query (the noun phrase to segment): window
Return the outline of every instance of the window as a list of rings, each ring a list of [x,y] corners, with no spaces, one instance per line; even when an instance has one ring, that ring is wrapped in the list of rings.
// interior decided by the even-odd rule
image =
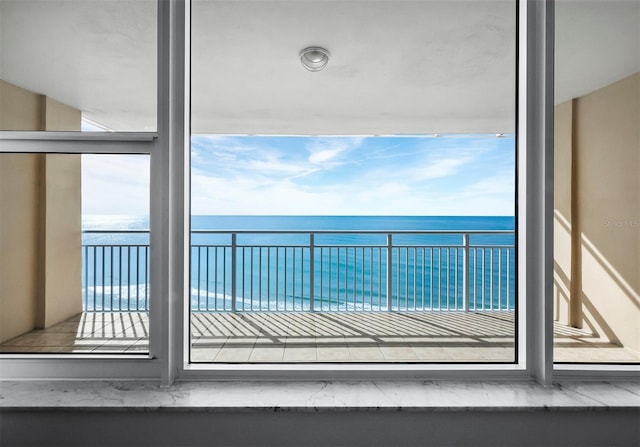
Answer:
[[[192,54],[191,227],[191,361],[207,363],[395,363],[456,362],[515,363],[517,255],[515,240],[515,137],[516,7],[511,1],[485,3],[425,2],[321,2],[271,1],[252,3],[193,1]],[[301,49],[308,45],[327,46],[328,62],[323,70],[310,73],[300,62]]]
[[[376,8],[360,9],[356,24],[341,13],[336,19],[345,40],[344,52],[323,41],[286,40],[286,32],[309,30],[319,34],[331,17],[324,5],[346,10],[356,7],[350,2],[252,2],[251,6],[265,11],[243,15],[233,23],[237,38],[219,32],[224,21],[247,7],[246,2],[118,2],[83,2],[75,8],[49,10],[50,2],[0,1],[2,59],[0,67],[3,131],[0,135],[1,155],[16,154],[108,154],[149,159],[149,354],[123,355],[3,353],[0,375],[4,378],[158,378],[167,385],[176,378],[303,377],[343,378],[384,377],[533,377],[546,384],[566,371],[553,371],[552,346],[553,267],[551,241],[553,206],[544,189],[550,177],[548,129],[552,115],[552,93],[545,87],[550,75],[544,41],[552,37],[552,3],[534,1],[458,2],[407,2],[407,8],[449,7],[448,20],[422,14],[403,15],[393,2],[376,2]],[[189,168],[189,126],[185,111],[192,110],[191,128],[195,135],[298,135],[340,136],[411,135],[436,139],[450,134],[494,132],[496,123],[502,123],[490,141],[516,135],[516,214],[517,274],[515,287],[520,298],[509,334],[517,339],[512,359],[488,363],[405,363],[399,365],[370,362],[365,365],[332,364],[198,363],[189,358],[192,272],[207,273],[194,268],[199,234],[190,232],[189,185],[197,195],[197,173]],[[324,45],[332,51],[326,71],[310,72],[302,83],[286,83],[282,90],[270,90],[267,85],[284,74],[273,67],[292,73],[303,70],[297,57],[302,46]],[[423,33],[446,28],[450,36],[461,35],[474,51],[455,51],[440,34],[406,41],[414,43],[394,52],[390,46],[417,21]],[[280,34],[269,31],[248,40],[247,30],[261,31],[267,19],[290,11],[314,20],[283,22]],[[510,10],[509,33],[519,29],[520,41],[504,39],[502,21],[487,27],[482,7],[495,13],[503,6]],[[375,54],[357,52],[358,42],[353,26],[373,27],[386,23],[371,35],[377,45]],[[58,38],[66,38],[80,29],[109,50],[94,56],[83,49],[85,40],[78,36],[51,48]],[[80,132],[80,127],[68,128],[48,113],[56,109],[105,131]],[[374,89],[343,88],[363,73],[379,82]],[[445,86],[451,80],[468,89],[455,94],[443,87],[425,98],[425,85]],[[407,68],[401,83],[384,77],[383,66]],[[506,54],[509,80],[499,76],[500,67],[485,61]],[[468,112],[463,130],[450,127],[460,110]],[[244,250],[254,264],[239,257],[234,265],[255,266],[256,250]],[[312,86],[339,73],[339,88],[331,92],[331,84]],[[7,100],[9,89],[24,100],[24,109]],[[352,96],[344,107],[334,107],[340,92]],[[267,34],[282,38],[273,48],[264,48]],[[426,60],[419,57],[430,44],[437,57]],[[23,128],[17,116],[31,116],[35,125]],[[489,89],[475,83],[484,75],[493,82]],[[468,70],[446,71],[450,63],[459,63]],[[249,54],[237,50],[242,42],[251,42]],[[426,118],[414,112],[437,105]],[[91,57],[106,61],[96,73]],[[35,39],[32,54],[25,46],[31,35]],[[305,248],[305,261],[320,253]],[[517,120],[513,113],[515,94],[519,97]],[[483,32],[494,40],[482,48]],[[469,8],[479,8],[479,15],[465,16]],[[206,53],[212,65],[198,66]],[[235,245],[252,245],[236,236]],[[66,26],[62,18],[75,20],[75,26]],[[487,91],[494,97],[490,103],[483,101]],[[193,77],[187,75],[191,53]],[[385,99],[384,93],[395,86],[397,90]],[[241,292],[249,283],[234,283]],[[621,365],[622,374],[634,366]],[[457,107],[446,108],[446,98]],[[213,51],[232,40],[221,52]],[[519,57],[518,71],[512,70]],[[199,253],[206,258],[209,249]]]
[[[122,365],[143,363],[134,374],[158,369],[156,361],[144,361],[157,355],[158,336],[154,326],[161,307],[150,299],[157,287],[158,267],[153,231],[156,199],[150,176],[158,156],[155,133],[140,132],[157,130],[156,84],[157,70],[157,10],[155,1],[1,1],[0,6],[0,129],[3,135],[0,147],[2,236],[0,254],[2,266],[0,352],[14,359],[13,365],[40,363],[40,367],[21,369],[20,378],[36,374],[55,375],[51,365],[63,363],[70,369],[64,374],[83,376],[90,371],[113,371],[112,377],[131,374]],[[136,214],[140,220],[112,225],[114,214]],[[136,232],[133,240],[122,241],[123,230]],[[121,360],[106,362],[106,358],[115,356]]]
[[[640,317],[638,272],[640,268],[639,214],[640,192],[638,181],[640,98],[638,93],[640,64],[638,43],[640,39],[640,4],[636,1],[597,2],[593,3],[558,1],[556,5],[556,22],[554,216],[554,311],[555,328],[554,361],[565,368],[577,363],[636,364],[640,362]]]

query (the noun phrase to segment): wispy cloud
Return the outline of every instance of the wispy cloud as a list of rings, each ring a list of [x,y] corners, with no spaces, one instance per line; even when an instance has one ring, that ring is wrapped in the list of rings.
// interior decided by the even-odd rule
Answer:
[[[332,139],[312,139],[307,146],[309,153],[308,161],[313,164],[323,166],[331,165],[334,166],[345,153],[358,147],[362,142],[364,138],[334,138]]]
[[[205,214],[391,214],[420,215],[513,214],[513,179],[508,175],[496,176],[496,166],[506,165],[507,172],[514,169],[512,143],[482,138],[445,139],[397,138],[278,138],[268,139],[256,137],[251,143],[252,151],[245,144],[234,160],[210,171],[199,169],[193,183],[193,212]],[[235,141],[222,151],[227,153],[239,143]],[[232,177],[223,172],[233,170]]]
[[[515,164],[514,138],[488,138],[484,136],[458,138],[380,137],[358,138],[333,137],[259,137],[193,136],[192,141],[192,214],[303,214],[352,215],[513,215]],[[115,156],[111,160],[98,155],[83,164],[83,203],[92,213],[141,214],[148,212],[149,186],[148,173],[148,156],[143,164],[133,156]]]
[[[453,158],[444,158],[433,160],[429,160],[419,167],[412,168],[408,171],[407,176],[409,178],[416,181],[421,181],[451,176],[456,174],[462,166],[472,161],[475,158],[468,156]]]

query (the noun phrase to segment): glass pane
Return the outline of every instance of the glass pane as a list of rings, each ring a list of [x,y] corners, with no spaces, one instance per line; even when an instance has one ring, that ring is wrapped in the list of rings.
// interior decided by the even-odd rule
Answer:
[[[640,62],[640,2],[636,0],[592,1],[556,0],[555,143],[555,187],[554,265],[555,361],[565,363],[627,363],[640,361],[640,186],[639,182]]]
[[[2,283],[0,294],[0,353],[115,353],[140,354],[148,352],[149,262],[148,220],[149,212],[149,155],[8,154],[0,154],[0,211],[2,231],[0,235],[0,272]]]
[[[320,2],[272,1],[246,3],[229,1],[194,1],[192,30],[191,273],[191,361],[235,363],[384,362],[514,362],[516,293],[515,200],[515,4],[510,1],[481,2],[469,1]],[[300,59],[306,47],[312,47],[310,65],[328,55],[327,67],[316,72],[305,69]]]
[[[67,131],[81,130],[80,118],[87,120],[97,128],[118,131],[156,131],[156,40],[157,26],[156,1],[149,0],[1,0],[0,5],[0,129],[5,130]]]

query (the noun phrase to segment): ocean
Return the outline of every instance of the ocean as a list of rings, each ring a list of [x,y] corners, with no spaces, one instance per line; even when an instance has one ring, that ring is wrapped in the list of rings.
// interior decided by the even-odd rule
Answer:
[[[516,265],[513,217],[438,216],[191,216],[191,311],[286,311],[483,310],[514,309]],[[147,310],[153,300],[149,290],[148,218],[132,216],[84,216],[83,221],[83,297],[86,311]],[[464,231],[470,231],[467,248],[464,244]]]

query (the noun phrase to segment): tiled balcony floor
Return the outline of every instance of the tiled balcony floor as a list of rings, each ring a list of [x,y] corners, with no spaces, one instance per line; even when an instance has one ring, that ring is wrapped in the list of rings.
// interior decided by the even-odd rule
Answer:
[[[247,313],[192,313],[192,346],[191,361],[196,362],[426,362],[509,362],[513,360],[514,312],[483,312],[305,313]],[[143,354],[148,351],[148,317],[146,313],[125,312],[121,313],[84,313],[44,330],[36,330],[0,344],[0,353],[110,353]],[[640,362],[640,353],[615,345],[593,333],[555,324],[555,361],[568,362]]]
[[[603,336],[598,335],[587,329],[578,329],[561,324],[556,322],[554,326],[554,362],[577,363],[587,362],[600,363],[640,363],[640,352],[614,344],[610,340]]]
[[[392,362],[513,361],[514,312],[475,313],[455,312],[370,312],[318,313],[194,313],[192,321],[193,347],[191,361],[198,362]]]
[[[35,330],[10,340],[0,345],[0,353],[118,353],[139,354],[148,352],[148,337],[149,333],[148,314],[141,312],[124,312],[120,313],[112,312],[90,312],[77,315],[69,319],[43,330]]]

